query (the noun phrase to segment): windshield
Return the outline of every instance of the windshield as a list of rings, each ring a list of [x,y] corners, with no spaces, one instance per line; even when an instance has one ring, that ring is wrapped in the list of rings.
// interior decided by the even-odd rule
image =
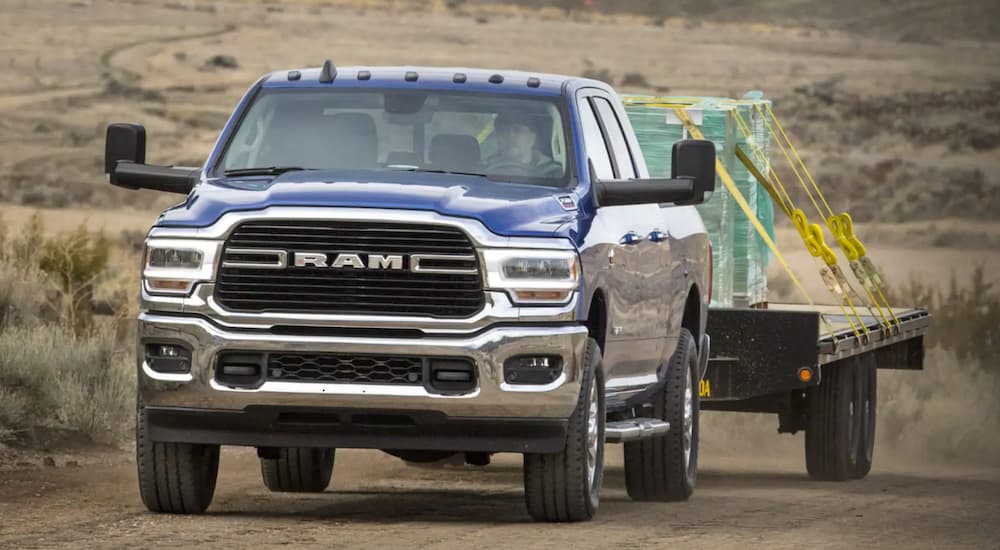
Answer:
[[[409,170],[474,174],[505,181],[559,185],[566,183],[569,164],[563,119],[555,99],[504,95],[440,92],[421,90],[292,90],[263,90],[242,120],[217,167],[224,171],[277,167],[332,170]]]

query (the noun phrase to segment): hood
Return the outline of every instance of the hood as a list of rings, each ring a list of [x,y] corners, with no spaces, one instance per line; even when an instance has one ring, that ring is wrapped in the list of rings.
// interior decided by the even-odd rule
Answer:
[[[574,193],[563,188],[492,181],[476,176],[411,172],[383,172],[375,173],[304,171],[287,173],[277,177],[252,177],[211,179],[197,186],[186,202],[165,211],[157,222],[158,226],[204,227],[212,224],[227,212],[260,210],[272,206],[344,207],[419,210],[429,210],[443,215],[476,219],[498,235],[546,237],[553,236],[559,228],[577,217],[577,208],[564,205],[560,198],[569,196],[574,206],[578,199]]]

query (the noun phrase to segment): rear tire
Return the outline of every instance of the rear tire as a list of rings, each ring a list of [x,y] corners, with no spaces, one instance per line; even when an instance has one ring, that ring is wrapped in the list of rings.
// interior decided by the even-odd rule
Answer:
[[[851,472],[851,478],[856,479],[863,479],[869,474],[872,467],[875,442],[875,436],[877,413],[877,366],[875,357],[869,354],[861,357],[858,371],[859,387],[859,402],[856,410],[860,410],[859,424],[862,431],[858,440],[855,462]]]
[[[843,481],[866,474],[871,465],[859,464],[859,455],[869,453],[868,438],[874,445],[874,425],[870,431],[863,428],[865,422],[874,423],[874,400],[864,397],[870,385],[865,382],[872,375],[862,363],[862,357],[853,357],[830,365],[822,366],[820,384],[807,390],[807,425],[805,443],[806,464],[808,473],[813,479],[828,481]],[[872,413],[866,420],[861,408],[866,402],[872,405],[870,409]]]
[[[213,499],[217,479],[220,450],[219,445],[204,445],[156,442],[150,439],[145,407],[140,400],[137,409],[136,440],[136,460],[141,500],[149,511],[160,513],[181,514],[199,514],[205,511]]]
[[[334,461],[335,449],[325,448],[292,448],[280,448],[278,458],[274,459],[260,458],[263,483],[273,492],[315,493],[322,492],[328,487],[331,479]]]
[[[677,347],[668,364],[665,383],[652,398],[652,417],[670,423],[670,431],[663,436],[625,443],[624,448],[626,487],[630,497],[637,501],[685,501],[692,495],[696,484],[697,470],[700,401],[698,392],[699,382],[698,356],[694,338],[687,329],[682,329]]]
[[[551,454],[523,454],[525,496],[528,512],[536,521],[555,522],[589,521],[597,513],[603,476],[605,421],[604,386],[601,350],[595,340],[589,338],[585,355],[584,364],[580,377],[582,381],[577,406],[569,420],[567,438],[563,452]]]

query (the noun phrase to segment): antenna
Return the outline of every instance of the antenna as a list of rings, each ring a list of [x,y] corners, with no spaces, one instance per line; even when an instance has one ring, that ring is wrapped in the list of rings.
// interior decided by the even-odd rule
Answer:
[[[319,80],[320,83],[332,83],[336,77],[337,71],[330,59],[325,60],[320,73]]]

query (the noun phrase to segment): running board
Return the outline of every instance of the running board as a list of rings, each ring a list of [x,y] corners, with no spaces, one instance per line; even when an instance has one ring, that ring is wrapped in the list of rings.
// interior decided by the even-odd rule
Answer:
[[[661,420],[649,418],[634,418],[630,419],[610,422],[606,422],[605,433],[605,438],[607,443],[619,443],[643,439],[665,435],[670,430],[670,423]]]

